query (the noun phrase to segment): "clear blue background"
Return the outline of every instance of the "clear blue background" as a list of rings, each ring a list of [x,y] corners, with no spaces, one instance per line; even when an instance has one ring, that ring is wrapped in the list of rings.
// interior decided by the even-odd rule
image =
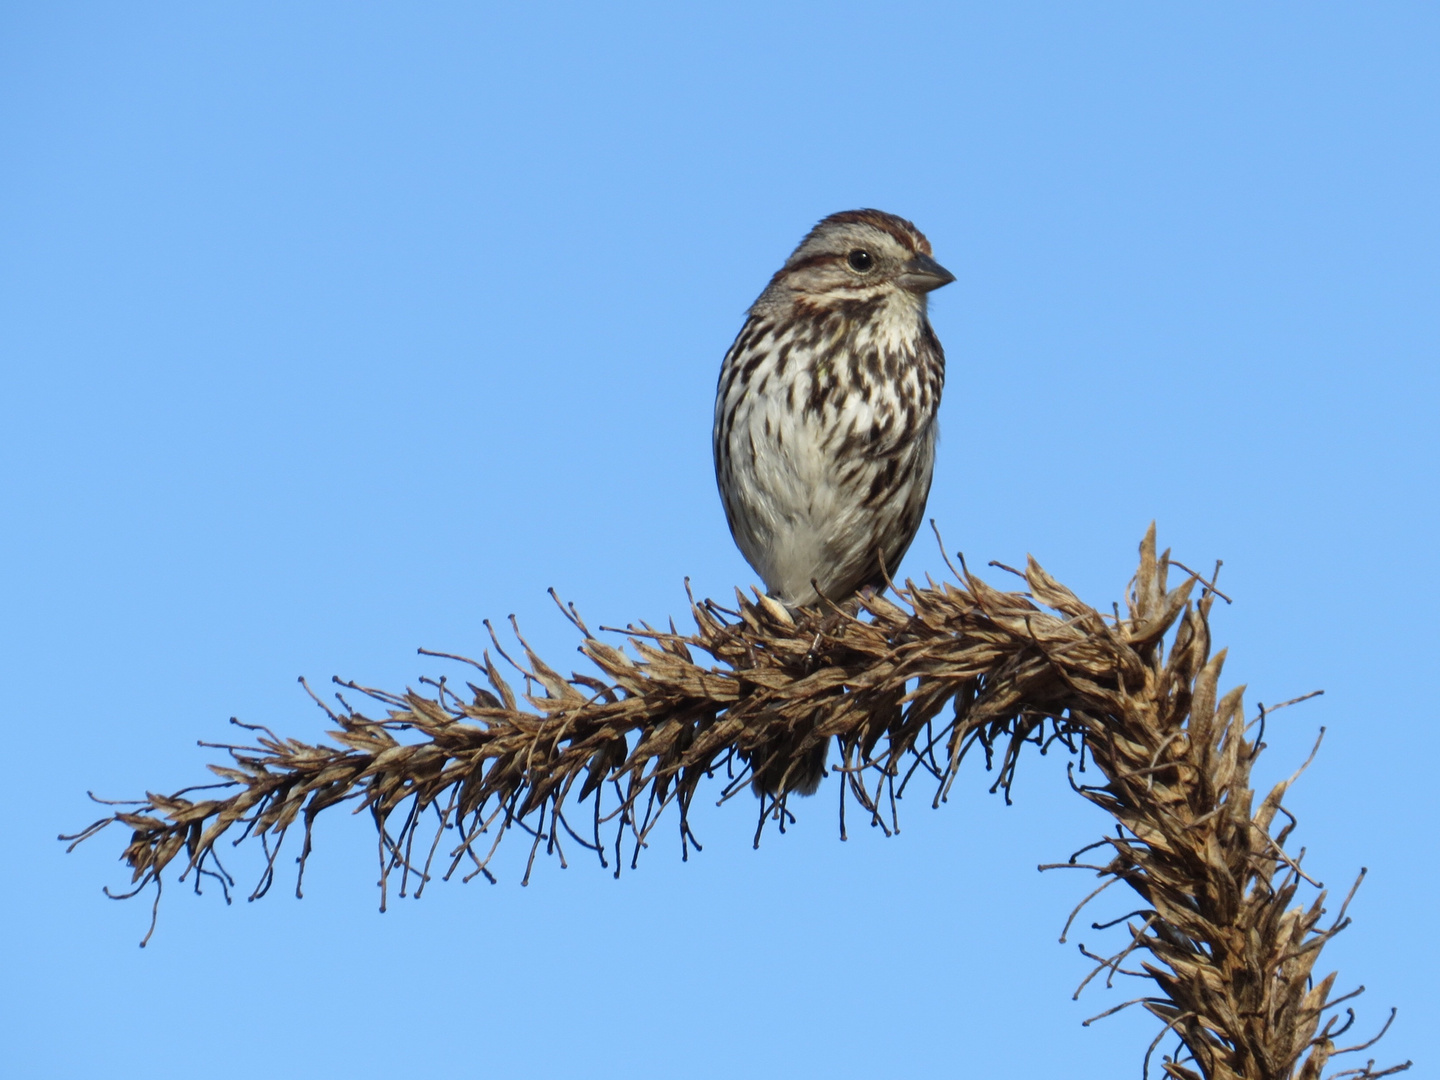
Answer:
[[[713,487],[708,432],[717,366],[749,303],[807,227],[829,211],[874,205],[915,219],[958,280],[932,306],[950,361],[931,513],[974,566],[1035,556],[1098,606],[1120,597],[1147,522],[1191,566],[1225,559],[1216,634],[1253,705],[1324,687],[1326,697],[1273,718],[1260,779],[1288,774],[1327,725],[1325,747],[1292,799],[1311,871],[1342,893],[1361,864],[1372,868],[1349,931],[1324,954],[1346,990],[1363,981],[1361,1038],[1401,1007],[1381,1058],[1435,1064],[1435,754],[1437,347],[1440,343],[1440,14],[1429,4],[750,5],[699,6],[5,5],[0,11],[0,588],[7,842],[0,1016],[7,1076],[748,1076],[1115,1075],[1133,1070],[1157,1025],[1133,1011],[1087,1029],[1079,1021],[1144,989],[1072,991],[1089,967],[1058,931],[1088,879],[1034,871],[1098,836],[1106,824],[1066,789],[1060,760],[1031,760],[1007,809],[976,762],[940,812],[912,798],[900,837],[837,839],[833,783],[755,853],[748,803],[697,815],[705,852],[684,865],[670,833],[620,882],[583,860],[519,887],[516,843],[498,886],[448,884],[378,915],[373,839],[363,818],[325,821],[300,902],[289,876],[255,905],[168,890],[154,944],[138,951],[150,905],[106,901],[124,836],[112,831],[67,857],[53,838],[94,818],[85,790],[116,798],[198,782],[230,715],[310,738],[325,726],[294,681],[340,674],[395,689],[446,669],[414,647],[479,652],[485,618],[516,613],[540,650],[560,664],[576,643],[543,591],[552,584],[597,624],[683,614],[683,577],[714,597],[754,578],[732,546]],[[944,569],[924,536],[903,566],[913,576]],[[257,852],[228,859],[248,891]]]

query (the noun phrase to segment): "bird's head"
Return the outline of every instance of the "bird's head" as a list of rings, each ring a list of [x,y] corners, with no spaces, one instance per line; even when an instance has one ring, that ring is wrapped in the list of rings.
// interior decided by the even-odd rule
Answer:
[[[884,299],[908,299],[923,308],[923,299],[928,292],[956,279],[931,257],[931,244],[910,221],[875,209],[840,212],[823,219],[809,232],[770,283],[760,300],[760,304],[800,304],[828,307],[845,302]]]

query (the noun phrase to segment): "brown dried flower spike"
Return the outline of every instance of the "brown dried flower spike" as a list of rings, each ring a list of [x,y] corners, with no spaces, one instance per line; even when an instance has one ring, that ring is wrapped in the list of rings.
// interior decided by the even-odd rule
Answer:
[[[1158,1069],[1175,1080],[1318,1080],[1332,1056],[1367,1049],[1375,1040],[1341,1048],[1338,1006],[1362,991],[1331,998],[1336,974],[1312,977],[1320,949],[1347,924],[1346,901],[1326,926],[1323,889],[1304,906],[1297,894],[1310,880],[1284,846],[1296,823],[1281,804],[1291,778],[1255,804],[1248,776],[1263,743],[1249,740],[1241,689],[1218,691],[1224,651],[1211,656],[1208,616],[1218,592],[1194,573],[1170,590],[1168,553],[1158,556],[1151,526],[1122,616],[1099,614],[1030,561],[1024,573],[1028,593],[1000,592],[964,570],[952,581],[906,586],[848,609],[791,614],[770,599],[737,597],[734,609],[691,599],[694,633],[629,627],[630,653],[593,635],[573,609],[562,607],[602,677],[559,675],[519,639],[526,661],[514,663],[495,638],[495,652],[524,682],[518,695],[488,651],[474,666],[487,682],[462,698],[442,679],[399,695],[342,682],[386,709],[384,720],[328,707],[337,745],[309,745],[248,724],[256,745],[226,747],[231,763],[210,766],[222,783],[144,799],[64,839],[79,843],[117,821],[134,831],[124,854],[137,893],[161,877],[182,854],[182,874],[234,884],[216,856],[216,844],[233,829],[261,842],[267,861],[251,900],[268,891],[287,830],[303,823],[302,876],[316,815],[346,801],[371,812],[380,839],[382,907],[392,873],[418,897],[433,876],[487,876],[500,841],[515,827],[531,837],[526,879],[541,847],[563,860],[570,840],[619,872],[628,843],[631,864],[672,804],[685,853],[693,842],[687,812],[702,781],[721,776],[721,803],[744,791],[754,770],[798,768],[818,742],[837,739],[841,833],[848,799],[887,833],[895,827],[896,800],[918,776],[934,781],[934,806],[943,801],[967,752],[979,744],[1008,796],[1023,746],[1060,744],[1097,770],[1103,782],[1075,789],[1115,818],[1117,830],[1094,845],[1109,857],[1083,866],[1103,878],[1099,890],[1122,880],[1143,907],[1125,918],[1124,942],[1086,977],[1139,974],[1154,992],[1134,1000],[1164,1023],[1144,1060],[1173,1032],[1179,1047]],[[770,821],[783,828],[790,814],[783,799],[761,801],[755,841]],[[1409,1067],[1375,1068],[1373,1062],[1330,1075],[1375,1078]],[[1138,973],[1120,967],[1132,954],[1143,956]]]

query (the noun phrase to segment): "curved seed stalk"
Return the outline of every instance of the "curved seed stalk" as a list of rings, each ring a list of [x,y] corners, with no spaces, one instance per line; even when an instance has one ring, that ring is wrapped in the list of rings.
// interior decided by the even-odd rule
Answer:
[[[599,675],[560,675],[518,638],[522,660],[513,660],[491,630],[494,649],[478,661],[433,653],[474,669],[462,695],[444,678],[400,694],[340,683],[385,710],[383,720],[315,699],[336,725],[333,744],[310,745],[249,724],[250,744],[228,745],[229,763],[211,766],[221,783],[143,799],[64,839],[77,844],[116,822],[132,830],[124,855],[137,893],[179,865],[180,876],[234,883],[217,858],[217,844],[258,838],[267,860],[252,900],[269,890],[282,844],[292,829],[300,830],[298,896],[316,815],[345,802],[369,813],[377,828],[383,906],[397,874],[399,895],[420,895],[431,878],[487,876],[501,841],[517,829],[530,840],[526,880],[541,849],[565,862],[567,847],[585,849],[617,874],[636,859],[662,817],[678,827],[684,853],[695,843],[688,812],[703,781],[723,802],[745,791],[757,768],[799,766],[818,742],[835,739],[842,835],[849,810],[888,832],[896,828],[896,797],[917,780],[930,783],[938,806],[968,752],[979,745],[1007,797],[1025,744],[1062,744],[1102,780],[1075,790],[1115,818],[1116,832],[1091,846],[1105,853],[1086,865],[1106,884],[1124,882],[1143,905],[1124,919],[1124,940],[1087,977],[1140,975],[1154,992],[1135,1000],[1164,1024],[1144,1063],[1168,1036],[1179,1042],[1158,1070],[1174,1080],[1319,1080],[1333,1055],[1370,1046],[1336,1048],[1341,1032],[1333,975],[1313,975],[1322,946],[1347,925],[1347,900],[1327,923],[1324,890],[1300,903],[1309,879],[1285,845],[1295,823],[1281,804],[1292,777],[1257,802],[1248,777],[1262,743],[1250,741],[1240,688],[1219,691],[1224,651],[1211,655],[1209,615],[1218,592],[1192,572],[1170,588],[1168,553],[1157,556],[1152,525],[1122,614],[1101,615],[1030,561],[1023,574],[1029,592],[1001,592],[962,569],[956,581],[906,587],[838,609],[792,615],[771,600],[737,595],[734,609],[690,599],[694,632],[630,626],[628,652],[594,635],[572,608],[564,607]],[[755,838],[791,819],[784,797],[760,802]],[[1372,1063],[1333,1076],[1379,1077],[1409,1066],[1375,1070]]]

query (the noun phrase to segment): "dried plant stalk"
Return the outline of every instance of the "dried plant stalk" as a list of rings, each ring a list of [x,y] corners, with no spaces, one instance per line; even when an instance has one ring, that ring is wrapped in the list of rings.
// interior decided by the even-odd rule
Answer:
[[[281,844],[291,827],[302,823],[301,877],[318,813],[347,801],[372,814],[380,840],[382,905],[393,874],[418,896],[432,876],[487,876],[501,839],[517,827],[531,838],[526,880],[541,847],[563,860],[570,839],[619,873],[628,843],[632,865],[666,809],[674,804],[683,851],[694,841],[687,814],[702,780],[722,775],[721,803],[743,791],[755,770],[799,767],[822,740],[838,742],[842,835],[847,795],[886,833],[895,828],[896,797],[919,775],[934,781],[934,805],[943,801],[967,752],[979,744],[1007,795],[1024,745],[1061,743],[1104,780],[1075,790],[1114,817],[1117,831],[1097,843],[1110,857],[1087,865],[1106,885],[1123,880],[1145,905],[1126,918],[1125,944],[1088,975],[1140,974],[1155,992],[1135,1000],[1165,1024],[1150,1050],[1173,1033],[1180,1049],[1159,1068],[1174,1080],[1318,1080],[1332,1056],[1370,1046],[1336,1048],[1339,1026],[1333,974],[1311,977],[1322,946],[1347,925],[1346,903],[1326,926],[1323,889],[1307,905],[1296,902],[1309,878],[1284,847],[1295,821],[1280,804],[1293,777],[1255,804],[1248,777],[1262,743],[1249,740],[1241,688],[1219,693],[1224,652],[1211,656],[1209,614],[1217,592],[1193,573],[1171,590],[1168,553],[1157,557],[1152,525],[1122,615],[1097,613],[1030,560],[1024,573],[1029,593],[1000,592],[964,570],[952,581],[895,589],[899,605],[877,595],[850,609],[792,615],[769,598],[738,595],[734,610],[691,599],[694,633],[630,626],[631,654],[593,635],[573,609],[564,607],[601,677],[559,675],[519,638],[525,663],[513,662],[493,634],[495,651],[524,682],[518,694],[488,651],[474,666],[487,682],[458,697],[444,679],[401,694],[341,683],[386,708],[384,720],[326,706],[338,745],[309,745],[248,724],[255,745],[230,746],[215,798],[198,798],[199,788],[146,799],[64,839],[79,843],[116,821],[133,830],[125,855],[138,894],[181,858],[183,873],[234,884],[216,856],[216,843],[232,832],[260,839],[268,860],[252,900],[269,890]],[[789,813],[783,798],[761,800],[755,842],[769,821],[784,827]],[[1380,1077],[1409,1066],[1375,1070],[1373,1062],[1332,1076]],[[1133,953],[1143,956],[1140,973],[1120,967]],[[580,828],[569,819],[588,803]],[[444,871],[433,865],[444,842]]]

